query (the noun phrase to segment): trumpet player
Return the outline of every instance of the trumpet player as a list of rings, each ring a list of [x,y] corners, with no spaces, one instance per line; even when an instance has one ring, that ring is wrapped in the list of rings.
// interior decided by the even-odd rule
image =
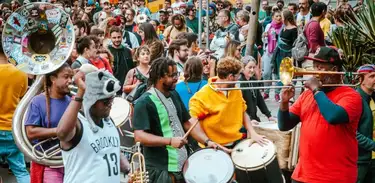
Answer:
[[[71,92],[68,87],[72,82],[73,71],[67,63],[64,63],[60,68],[53,72],[46,75],[44,83],[44,92],[34,97],[31,102],[29,108],[25,123],[27,135],[30,141],[36,143],[40,140],[56,137],[56,128],[65,110],[68,106],[70,102],[70,97],[67,95]],[[35,162],[31,162],[31,183],[62,183],[64,175],[64,168],[53,168],[39,164]],[[42,144],[42,148],[45,150],[59,144],[59,140],[52,140]],[[41,150],[38,146],[36,150]]]
[[[307,81],[305,85],[309,90],[302,93],[293,105],[289,107],[289,101],[294,95],[295,90],[293,87],[283,90],[278,114],[279,128],[282,132],[292,129],[300,122],[302,123],[301,130],[298,163],[292,175],[292,182],[297,183],[313,182],[316,183],[352,183],[357,181],[357,170],[358,146],[356,136],[356,132],[362,111],[362,100],[359,94],[353,89],[347,86],[333,87],[322,87],[323,84],[337,84],[342,82],[341,76],[320,73],[320,80],[314,77]],[[306,57],[312,60],[315,71],[341,71],[342,63],[339,54],[335,49],[327,47],[319,47],[312,58]]]
[[[359,123],[357,132],[358,148],[358,176],[357,183],[375,182],[375,149],[374,132],[375,132],[374,128],[375,102],[374,103],[375,97],[374,93],[375,85],[375,65],[366,64],[360,67],[357,72],[361,74],[359,80],[360,78],[360,86],[357,90],[363,99],[362,102],[363,111]]]
[[[83,65],[80,70],[74,77],[75,84],[79,87],[77,93],[68,106],[61,119],[57,127],[57,136],[60,141],[60,146],[62,150],[62,154],[65,171],[64,180],[65,183],[96,183],[101,182],[120,183],[120,171],[126,173],[130,170],[129,163],[120,151],[120,141],[117,129],[113,122],[109,117],[112,103],[117,91],[119,91],[121,87],[118,80],[111,74],[107,71],[98,70],[85,74],[84,72]]]

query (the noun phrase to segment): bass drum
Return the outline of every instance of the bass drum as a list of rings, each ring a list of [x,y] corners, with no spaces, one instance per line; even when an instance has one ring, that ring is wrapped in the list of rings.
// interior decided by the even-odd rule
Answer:
[[[234,172],[234,166],[232,161],[229,155],[222,150],[218,150],[207,148],[201,149],[195,152],[188,158],[184,164],[183,169],[183,173],[186,183],[226,183],[230,182],[233,176]]]
[[[253,143],[249,145],[251,143],[251,139],[246,139],[237,144],[234,148],[231,154],[233,162],[236,168],[235,173],[237,182],[240,183],[286,183],[279,166],[276,155],[276,147],[271,141],[267,140],[268,141],[267,145],[260,146],[258,143]]]

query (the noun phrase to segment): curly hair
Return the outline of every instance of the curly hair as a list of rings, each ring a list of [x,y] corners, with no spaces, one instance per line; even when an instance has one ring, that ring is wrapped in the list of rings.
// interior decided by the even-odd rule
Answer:
[[[141,51],[145,51],[149,53],[150,54],[151,52],[148,46],[142,45],[144,46],[140,46],[140,47],[136,49],[134,56],[134,61],[138,62],[138,61]]]
[[[168,58],[164,57],[162,57],[155,59],[152,63],[149,72],[148,87],[152,86],[154,85],[169,72],[169,67],[172,66],[172,67],[177,65],[176,62]]]
[[[239,73],[241,71],[242,67],[243,64],[240,61],[233,57],[224,57],[219,60],[217,66],[217,74],[220,79],[224,79],[228,77],[231,74],[235,75]]]

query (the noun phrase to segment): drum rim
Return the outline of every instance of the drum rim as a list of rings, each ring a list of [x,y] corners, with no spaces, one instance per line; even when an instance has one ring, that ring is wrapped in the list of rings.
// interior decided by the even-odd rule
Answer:
[[[275,145],[271,140],[267,139],[265,140],[269,140],[267,141],[271,142],[275,149],[275,152],[270,160],[267,161],[262,165],[257,166],[253,167],[250,168],[241,166],[236,164],[233,160],[233,153],[231,154],[231,158],[233,163],[237,169],[245,171],[253,171],[261,169],[264,167],[265,167],[272,163],[276,158],[277,150]],[[236,145],[234,146],[233,150],[237,148],[242,141],[246,141],[250,139],[245,139],[243,140]]]
[[[116,98],[119,99],[126,101],[128,103],[129,107],[127,111],[128,111],[128,116],[121,122],[117,125],[116,124],[113,118],[111,117],[116,127],[120,127],[124,125],[126,122],[130,120],[132,114],[133,108],[132,104],[128,101],[125,99],[121,97],[115,97],[116,100]],[[111,111],[113,109],[112,107]]]
[[[187,181],[185,177],[185,173],[184,168],[185,170],[186,162],[188,161],[189,157],[190,157],[194,154],[200,151],[209,149],[211,150],[216,150],[214,149],[212,148],[201,148],[197,150],[190,154],[184,163],[182,167],[182,173],[184,177],[184,180]],[[233,168],[233,171],[230,178],[227,182],[229,182],[233,177],[234,176],[236,167],[233,161],[232,160],[231,156],[225,152],[226,151],[220,149],[216,149],[217,150],[215,151],[221,151],[229,157],[231,161],[230,161]]]

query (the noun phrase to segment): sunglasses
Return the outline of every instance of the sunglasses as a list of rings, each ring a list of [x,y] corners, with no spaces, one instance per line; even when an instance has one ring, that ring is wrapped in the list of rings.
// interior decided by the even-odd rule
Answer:
[[[114,97],[112,97],[108,98],[99,100],[101,102],[106,106],[108,106],[113,103]]]

